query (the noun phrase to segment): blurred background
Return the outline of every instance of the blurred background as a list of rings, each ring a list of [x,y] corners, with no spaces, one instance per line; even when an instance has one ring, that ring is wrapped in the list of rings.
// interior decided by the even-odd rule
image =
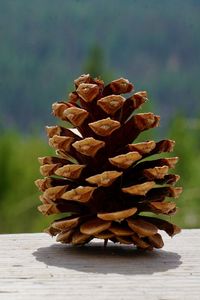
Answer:
[[[106,82],[121,77],[127,78],[135,84],[135,90],[148,90],[150,100],[144,107],[144,111],[151,111],[162,116],[160,129],[155,129],[145,135],[146,139],[172,138],[176,140],[175,154],[181,158],[176,170],[181,176],[180,185],[184,186],[184,192],[178,200],[179,213],[171,219],[181,226],[188,228],[200,227],[200,103],[200,0],[170,0],[166,1],[152,0],[56,0],[36,0],[32,1],[22,0],[0,0],[0,167],[0,232],[5,233],[41,231],[51,221],[51,217],[42,217],[36,208],[39,204],[38,193],[33,181],[40,177],[37,157],[52,153],[44,132],[44,126],[56,124],[58,120],[51,118],[51,104],[56,101],[67,98],[67,93],[73,89],[73,79],[84,73],[101,76]]]

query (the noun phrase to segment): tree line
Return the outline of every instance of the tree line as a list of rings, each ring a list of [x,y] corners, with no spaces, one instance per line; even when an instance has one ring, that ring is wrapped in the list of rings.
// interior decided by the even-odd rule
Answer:
[[[199,76],[200,54],[200,20],[199,16],[200,2],[195,0],[184,1],[180,0],[171,1],[145,0],[128,0],[122,1],[118,0],[102,1],[93,0],[75,1],[54,0],[32,1],[21,0],[15,1],[0,0],[0,25],[1,29],[0,40],[0,70],[1,74],[0,85],[0,126],[7,128],[16,127],[24,132],[39,128],[50,121],[50,107],[52,102],[67,97],[67,93],[72,87],[73,79],[89,69],[92,70],[90,64],[86,63],[90,57],[90,52],[97,44],[104,56],[104,66],[110,75],[105,77],[106,81],[118,77],[126,77],[133,81],[137,90],[147,89],[156,106],[157,111],[164,116],[164,123],[169,123],[170,118],[179,111],[190,117],[198,115],[199,111],[199,97],[200,93]],[[102,58],[97,51],[94,57],[101,76],[105,73],[102,68]]]

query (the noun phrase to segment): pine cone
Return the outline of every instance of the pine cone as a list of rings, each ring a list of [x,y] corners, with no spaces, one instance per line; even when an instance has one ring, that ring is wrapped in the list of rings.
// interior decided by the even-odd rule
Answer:
[[[36,185],[43,194],[40,198],[43,204],[37,208],[45,215],[66,213],[67,217],[56,220],[45,231],[53,236],[57,236],[57,241],[64,243],[79,244],[86,244],[94,238],[103,239],[105,244],[109,240],[115,243],[132,244],[141,249],[161,248],[163,244],[162,236],[157,231],[164,230],[168,235],[172,236],[180,232],[180,227],[159,218],[149,215],[149,213],[167,215],[172,215],[177,211],[175,202],[165,201],[166,197],[177,198],[182,191],[182,187],[173,187],[179,179],[178,175],[168,174],[169,169],[174,167],[178,160],[178,157],[162,158],[149,160],[150,156],[165,152],[172,152],[175,142],[167,139],[156,142],[152,140],[139,143],[132,143],[141,132],[158,126],[160,117],[151,113],[145,113],[133,114],[134,111],[147,101],[147,93],[143,91],[138,92],[126,99],[120,95],[133,91],[133,86],[127,79],[121,78],[113,81],[105,87],[103,80],[92,78],[89,74],[81,76],[74,81],[76,90],[69,94],[69,101],[55,102],[52,107],[54,115],[64,121],[69,122],[76,128],[78,133],[64,127],[58,126],[46,127],[49,143],[56,151],[56,157],[39,157],[40,171],[44,178],[36,180]]]

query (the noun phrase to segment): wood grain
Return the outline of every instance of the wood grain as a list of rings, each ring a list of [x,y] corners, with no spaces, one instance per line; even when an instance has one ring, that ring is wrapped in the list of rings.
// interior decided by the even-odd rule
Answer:
[[[109,243],[105,250],[102,243],[97,241],[83,247],[75,247],[59,244],[45,234],[22,234],[0,235],[0,299],[3,300],[30,300],[35,299],[39,300],[82,299],[121,299],[149,299],[171,300],[180,299],[200,299],[200,230],[196,229],[192,230],[183,230],[182,233],[172,239],[164,235],[164,239],[165,243],[164,250],[149,252],[139,252],[130,246],[120,246]]]

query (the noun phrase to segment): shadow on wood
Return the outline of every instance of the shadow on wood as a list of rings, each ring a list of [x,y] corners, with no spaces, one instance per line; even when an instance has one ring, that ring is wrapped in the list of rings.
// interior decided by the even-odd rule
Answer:
[[[48,266],[54,266],[63,268],[76,270],[80,272],[110,274],[110,273],[131,275],[142,274],[151,274],[159,272],[164,272],[168,270],[177,268],[181,263],[181,256],[176,253],[162,250],[157,250],[150,252],[139,251],[130,246],[114,245],[110,245],[106,248],[103,247],[102,243],[93,243],[83,246],[74,246],[57,244],[47,247],[38,248],[33,254],[37,260],[44,263]]]

